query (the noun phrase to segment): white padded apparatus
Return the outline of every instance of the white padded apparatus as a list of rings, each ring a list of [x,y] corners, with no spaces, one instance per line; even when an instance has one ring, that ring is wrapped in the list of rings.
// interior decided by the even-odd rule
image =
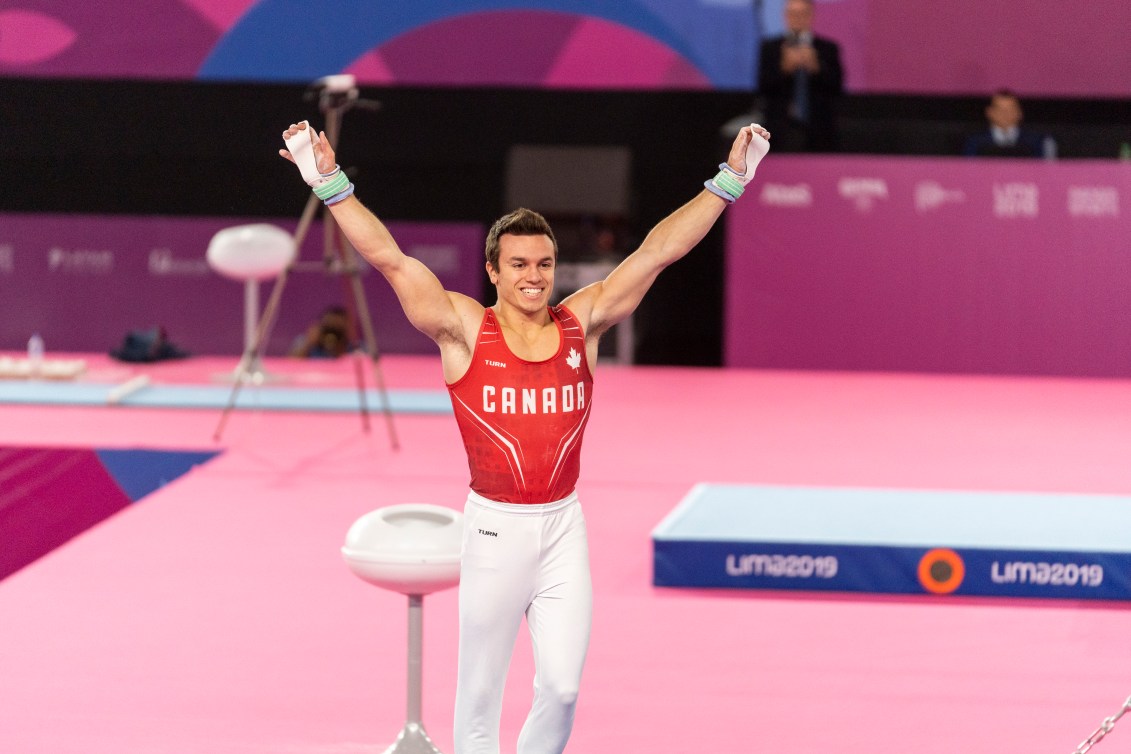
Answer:
[[[293,157],[300,170],[301,175],[308,185],[314,185],[324,181],[318,169],[310,136],[314,133],[307,120],[300,122],[306,125],[306,129],[297,132],[294,136],[285,139],[286,147]]]
[[[405,504],[380,508],[361,517],[350,528],[341,552],[349,568],[361,579],[377,586],[409,595],[423,595],[454,586],[459,582],[460,562],[463,531],[463,513],[442,506],[426,504]]]
[[[291,263],[296,253],[295,241],[291,234],[275,225],[259,223],[226,228],[216,233],[209,244],[206,254],[208,264],[220,274],[233,279],[243,281],[260,281],[276,277]]]
[[[404,504],[380,508],[361,517],[350,527],[341,553],[352,572],[367,583],[408,595],[407,712],[405,725],[393,745],[384,750],[386,754],[442,754],[429,737],[422,722],[423,608],[424,595],[458,585],[460,578],[464,518],[462,513],[442,506],[426,504]]]

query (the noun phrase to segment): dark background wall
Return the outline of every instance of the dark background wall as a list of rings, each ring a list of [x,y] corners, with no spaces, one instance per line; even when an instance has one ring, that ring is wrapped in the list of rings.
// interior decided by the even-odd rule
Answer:
[[[298,216],[307,196],[293,168],[276,155],[282,129],[299,118],[321,121],[316,102],[305,99],[306,87],[293,85],[27,79],[0,79],[0,180],[7,189],[0,197],[0,211],[265,217]],[[360,96],[380,102],[380,110],[354,109],[345,116],[338,153],[344,166],[354,168],[359,198],[388,220],[474,221],[487,225],[506,210],[504,178],[507,152],[514,145],[607,145],[628,147],[632,154],[631,234],[640,239],[656,221],[693,196],[725,154],[730,140],[719,131],[724,122],[758,108],[751,94],[731,92],[558,91],[514,89],[362,88]],[[723,288],[723,232],[718,226],[692,254],[663,274],[639,313],[636,360],[641,364],[720,365]],[[983,98],[852,95],[842,105],[845,151],[867,154],[956,154],[965,135],[982,124]],[[1122,142],[1131,140],[1131,100],[1026,100],[1027,121],[1056,133],[1064,158],[1114,158]]]

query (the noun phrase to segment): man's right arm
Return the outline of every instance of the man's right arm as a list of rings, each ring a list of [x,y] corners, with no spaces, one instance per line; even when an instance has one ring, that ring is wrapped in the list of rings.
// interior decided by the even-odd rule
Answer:
[[[455,336],[462,337],[463,329],[459,310],[461,294],[446,291],[434,273],[420,261],[404,254],[384,224],[353,195],[329,207],[334,219],[360,255],[382,274],[392,287],[408,319],[412,325],[438,343]]]
[[[485,308],[475,299],[460,293],[445,290],[436,275],[420,261],[403,253],[384,224],[352,195],[329,206],[333,217],[360,255],[378,270],[391,285],[410,323],[436,343],[440,350],[444,378],[447,383],[453,383],[465,374],[469,366]]]
[[[381,273],[391,285],[410,323],[441,346],[442,353],[448,346],[468,343],[467,331],[476,329],[482,316],[482,306],[467,296],[445,290],[437,277],[420,261],[404,254],[384,224],[351,194],[328,205],[335,221],[360,255]],[[303,131],[308,131],[318,170],[325,176],[336,168],[335,154],[324,133],[318,134],[304,124],[292,124],[284,134],[284,139],[292,138]],[[294,157],[286,150],[280,150],[280,155],[294,163]]]

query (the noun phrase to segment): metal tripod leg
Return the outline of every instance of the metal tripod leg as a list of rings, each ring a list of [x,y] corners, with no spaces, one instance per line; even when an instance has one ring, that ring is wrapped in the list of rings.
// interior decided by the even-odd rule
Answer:
[[[371,315],[365,297],[355,251],[342,231],[337,227],[339,257],[343,266],[343,271],[348,277],[347,285],[351,290],[356,312],[351,312],[351,321],[356,314],[356,321],[360,323],[365,344],[365,351],[369,355],[376,385],[381,399],[391,446],[395,450],[399,450],[399,440],[396,432],[390,400],[380,364],[380,357]],[[359,384],[363,410],[367,409],[363,386],[362,365],[356,358],[359,352],[355,351],[355,368]]]
[[[394,450],[400,450],[399,441],[395,428],[391,405],[379,359],[379,353],[371,317],[366,301],[357,263],[357,253],[327,209],[324,213],[324,251],[328,259],[331,248],[336,247],[340,273],[348,276],[348,287],[352,292],[354,308],[350,313],[350,321],[360,323],[386,420],[391,446]],[[328,141],[336,148],[340,134],[342,115],[346,106],[340,107],[323,107],[326,117],[326,133]],[[354,356],[355,373],[359,391],[359,403],[364,429],[369,430],[368,407],[364,385],[364,371],[355,351]],[[351,297],[347,294],[347,305]]]
[[[399,441],[397,436],[389,398],[379,360],[379,354],[371,318],[365,299],[355,258],[348,258],[354,252],[342,235],[336,265],[338,274],[349,275],[347,290],[352,294],[353,310],[360,321],[386,418],[392,449],[399,450]],[[252,365],[260,363],[277,317],[286,283],[298,260],[296,252],[296,260],[284,270],[276,280],[271,295],[259,321],[254,342],[249,345],[240,362],[230,395],[214,435],[214,440],[219,441],[229,416],[236,404],[240,390],[249,377]],[[295,234],[296,248],[300,248],[308,232],[319,204],[317,197],[312,195],[305,208]],[[360,412],[364,431],[369,432],[368,409],[362,366],[355,351],[355,360]],[[340,230],[327,212],[325,222],[332,227],[330,232],[340,234]],[[352,311],[350,321],[355,321]]]
[[[386,419],[392,448],[399,451],[399,441],[395,429],[391,406],[379,360],[379,354],[371,318],[358,272],[357,255],[328,209],[323,208],[324,263],[339,274],[349,276],[346,301],[348,306],[351,292],[354,306],[350,308],[350,322],[360,322]],[[219,441],[229,415],[236,404],[242,383],[249,378],[251,369],[261,362],[270,333],[273,328],[288,275],[298,263],[299,253],[320,204],[318,198],[312,194],[305,207],[295,233],[296,258],[277,279],[267,305],[259,322],[253,344],[248,345],[237,370],[233,388],[214,435],[214,440]],[[320,106],[326,116],[326,136],[332,146],[337,146],[343,112],[354,103],[351,99],[332,106],[324,96]],[[364,371],[355,351],[354,355],[355,371],[359,395],[359,409],[364,430],[369,431],[368,407],[364,379]],[[332,249],[335,245],[337,249],[336,259]]]
[[[247,345],[237,370],[228,402],[223,411],[214,435],[214,440],[219,441],[228,418],[236,403],[241,388],[247,377],[247,371],[254,364],[259,362],[263,353],[279,307],[283,291],[290,273],[297,263],[300,249],[318,208],[317,196],[312,195],[305,206],[295,233],[295,258],[283,271],[276,280],[267,304],[259,320],[254,341]]]

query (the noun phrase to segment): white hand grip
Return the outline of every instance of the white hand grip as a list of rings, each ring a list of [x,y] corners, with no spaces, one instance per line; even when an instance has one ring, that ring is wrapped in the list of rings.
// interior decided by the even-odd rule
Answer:
[[[285,144],[300,170],[303,179],[311,186],[322,180],[316,161],[311,140],[312,128],[306,120],[301,122],[306,125],[306,129],[298,131],[294,136],[285,139]]]
[[[756,124],[751,124],[752,138],[746,150],[746,170],[743,176],[739,176],[738,180],[745,185],[754,177],[755,171],[759,163],[768,152],[770,148],[770,144],[768,140],[761,136],[756,129],[761,127]]]

